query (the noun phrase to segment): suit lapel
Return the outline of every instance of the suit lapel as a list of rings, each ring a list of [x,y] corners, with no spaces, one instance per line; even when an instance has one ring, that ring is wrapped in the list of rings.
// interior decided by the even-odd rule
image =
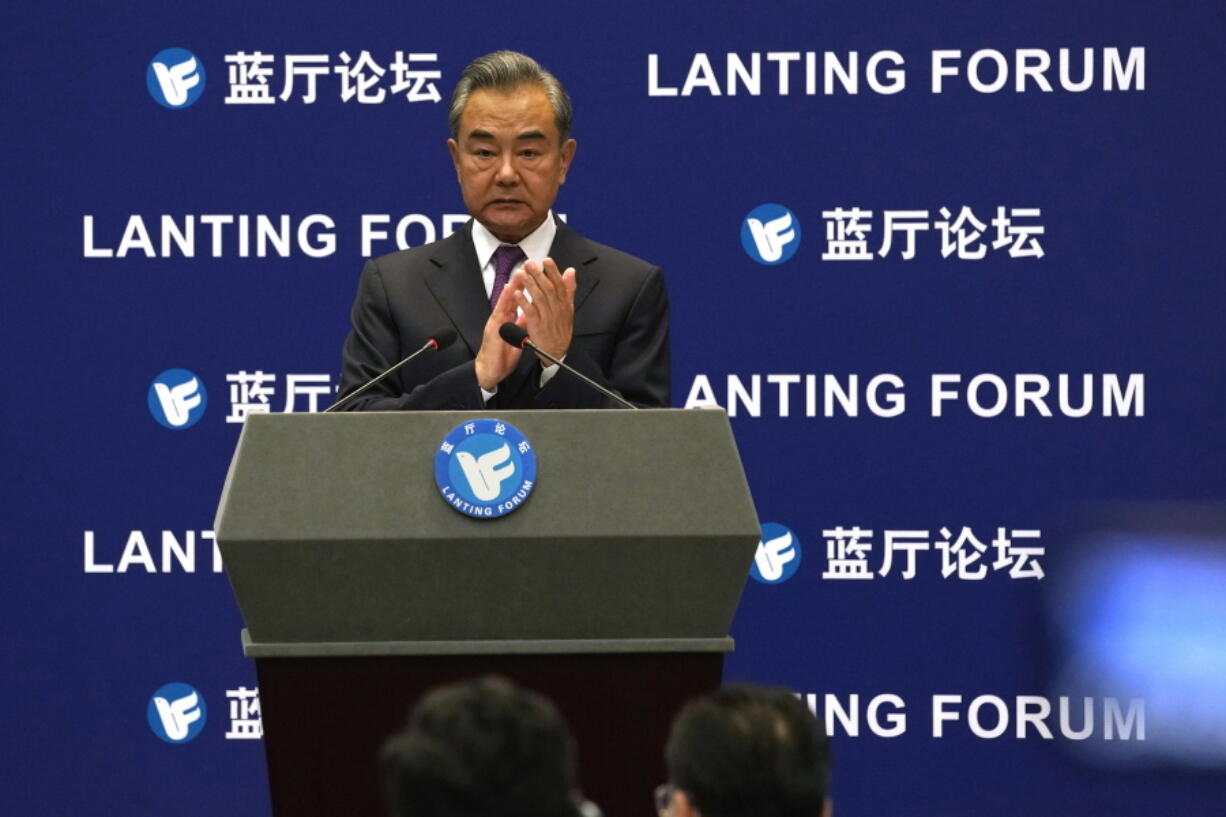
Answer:
[[[485,324],[489,318],[490,308],[472,241],[470,220],[466,225],[441,242],[431,256],[432,267],[426,272],[425,281],[432,294],[453,323],[459,334],[474,356],[480,348]]]
[[[595,263],[597,255],[593,246],[575,231],[559,220],[557,224],[557,231],[549,254],[562,272],[569,267],[574,267],[576,271],[576,291],[574,301],[576,313],[599,282],[599,275]]]

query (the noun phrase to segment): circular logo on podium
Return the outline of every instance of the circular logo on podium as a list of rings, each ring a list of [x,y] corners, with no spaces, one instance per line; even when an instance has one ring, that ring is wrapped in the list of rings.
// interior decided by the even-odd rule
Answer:
[[[498,419],[475,419],[459,425],[446,435],[435,456],[435,481],[445,501],[455,510],[475,518],[493,518],[503,516],[521,507],[531,493],[536,480],[536,460],[534,450],[525,436],[514,426]]]

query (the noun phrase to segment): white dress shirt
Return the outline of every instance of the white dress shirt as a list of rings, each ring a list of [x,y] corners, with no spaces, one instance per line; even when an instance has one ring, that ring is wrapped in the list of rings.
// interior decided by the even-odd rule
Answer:
[[[502,243],[480,222],[473,220],[472,237],[477,259],[480,265],[487,298],[492,292],[495,273],[493,258],[495,252]],[[531,233],[518,243],[527,258],[512,269],[511,274],[520,269],[526,261],[531,260],[540,263],[548,255],[556,234],[557,227],[551,210],[545,220]]]

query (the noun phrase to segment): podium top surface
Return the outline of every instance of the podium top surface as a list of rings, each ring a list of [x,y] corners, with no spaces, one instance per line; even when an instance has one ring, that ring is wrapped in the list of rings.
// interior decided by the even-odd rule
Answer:
[[[743,534],[757,536],[757,520],[726,415],[720,410],[572,410],[477,412],[382,412],[327,414],[249,415],[226,482],[215,527],[219,541],[453,540],[494,534],[501,539],[603,536],[653,537]],[[434,482],[434,458],[446,434],[466,419],[500,418],[522,431],[534,447],[538,470],[535,488],[519,511],[494,519],[470,519],[447,505]]]

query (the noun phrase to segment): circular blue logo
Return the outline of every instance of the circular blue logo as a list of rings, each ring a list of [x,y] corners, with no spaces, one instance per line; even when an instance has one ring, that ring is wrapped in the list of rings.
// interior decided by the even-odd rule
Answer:
[[[201,733],[207,720],[207,708],[203,698],[195,688],[185,683],[172,682],[161,687],[152,694],[147,706],[147,720],[151,729],[158,738],[168,743],[179,744],[191,741]]]
[[[146,82],[149,92],[155,101],[169,109],[179,109],[189,107],[199,99],[205,89],[205,71],[202,62],[191,52],[181,48],[168,48],[155,55],[147,67]]]
[[[796,572],[801,562],[802,550],[799,538],[786,526],[776,523],[764,523],[761,528],[761,536],[750,572],[751,577],[758,582],[768,584],[778,584],[790,579]]]
[[[459,425],[446,435],[435,455],[435,482],[445,501],[457,511],[476,518],[492,518],[502,516],[519,508],[531,493],[536,480],[536,460],[534,450],[524,435],[512,425],[496,419],[475,419]]]
[[[175,368],[164,371],[155,378],[148,389],[147,400],[149,411],[157,422],[167,428],[177,430],[189,428],[201,419],[207,405],[207,392],[201,380],[190,370]]]
[[[760,264],[775,265],[786,262],[794,255],[800,244],[801,232],[799,221],[788,208],[778,204],[768,203],[757,206],[748,213],[741,226],[741,243],[749,257]]]

